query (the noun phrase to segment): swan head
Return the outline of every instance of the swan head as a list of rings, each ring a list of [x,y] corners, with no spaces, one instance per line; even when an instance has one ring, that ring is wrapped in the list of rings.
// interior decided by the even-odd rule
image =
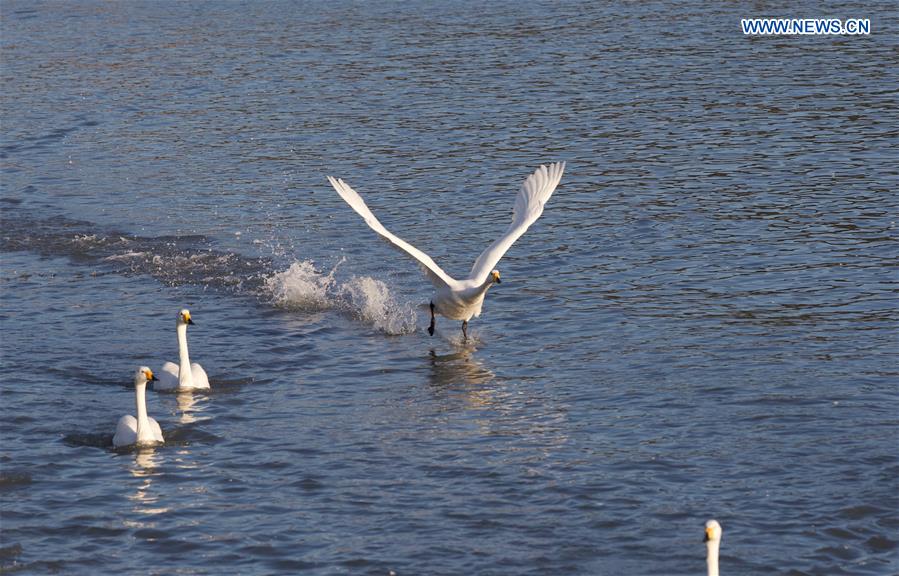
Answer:
[[[150,368],[145,366],[141,366],[136,372],[134,378],[134,382],[136,386],[145,385],[149,381],[156,381],[157,379]]]
[[[722,533],[722,529],[719,523],[715,520],[707,520],[705,527],[705,534],[704,541],[716,543],[720,542],[721,537]]]
[[[178,315],[177,323],[180,327],[180,325],[194,324],[193,320],[192,322],[190,311],[187,309],[181,309]]]
[[[501,279],[499,270],[494,269],[491,273],[491,277],[493,282],[499,284],[501,283]]]

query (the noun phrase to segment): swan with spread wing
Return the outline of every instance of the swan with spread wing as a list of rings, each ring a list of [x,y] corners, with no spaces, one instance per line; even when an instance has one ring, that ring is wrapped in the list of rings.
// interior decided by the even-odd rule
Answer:
[[[428,331],[433,336],[435,327],[435,313],[450,319],[462,321],[463,338],[467,339],[468,321],[473,317],[479,316],[487,290],[495,283],[500,283],[500,274],[495,266],[509,248],[542,214],[544,206],[559,183],[565,167],[564,161],[541,167],[525,180],[516,198],[512,221],[505,233],[482,252],[475,262],[467,278],[462,280],[454,279],[445,272],[426,254],[388,231],[373,214],[356,191],[341,179],[328,177],[329,181],[338,193],[365,221],[376,232],[395,247],[403,251],[416,260],[436,289],[436,293],[430,304],[431,319]]]

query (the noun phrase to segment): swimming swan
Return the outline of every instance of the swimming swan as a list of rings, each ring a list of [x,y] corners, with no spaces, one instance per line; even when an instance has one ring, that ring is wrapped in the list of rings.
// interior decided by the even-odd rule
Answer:
[[[159,375],[159,379],[154,385],[154,389],[158,390],[189,389],[209,389],[210,387],[207,375],[202,366],[196,363],[190,363],[187,342],[187,324],[194,324],[189,310],[183,309],[178,313],[176,329],[179,347],[179,356],[180,366],[170,362],[165,362]]]
[[[164,443],[164,439],[159,425],[155,419],[147,417],[145,394],[147,382],[156,380],[151,370],[147,366],[142,366],[136,372],[134,378],[137,418],[130,415],[123,416],[119,419],[113,439],[113,447],[118,448],[132,445],[145,446]]]
[[[705,536],[704,540],[707,546],[707,572],[708,576],[719,576],[718,563],[719,549],[722,533],[722,529],[719,523],[715,520],[708,520],[705,526]]]
[[[369,226],[394,246],[417,260],[436,290],[436,294],[430,304],[431,319],[428,331],[433,337],[435,326],[435,312],[450,319],[462,320],[463,337],[467,339],[467,322],[474,316],[479,316],[487,290],[495,283],[500,283],[500,272],[493,268],[512,245],[543,212],[544,205],[550,197],[561,179],[565,166],[565,162],[560,162],[541,167],[525,180],[516,198],[512,221],[502,236],[481,253],[475,262],[466,280],[456,280],[443,271],[428,255],[389,232],[376,218],[358,194],[342,180],[328,176],[328,180],[338,193],[365,221]]]

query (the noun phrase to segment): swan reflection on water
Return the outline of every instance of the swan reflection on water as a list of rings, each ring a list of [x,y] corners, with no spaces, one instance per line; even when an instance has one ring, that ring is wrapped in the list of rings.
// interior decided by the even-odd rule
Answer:
[[[568,442],[568,407],[554,396],[522,382],[499,377],[474,355],[477,350],[472,344],[464,344],[451,353],[439,354],[431,350],[428,357],[430,371],[429,380],[432,390],[443,399],[446,407],[456,411],[460,406],[460,398],[463,409],[471,412],[479,434],[488,435],[499,434],[516,436],[524,440],[531,440],[539,453],[545,455]]]
[[[190,424],[195,422],[199,419],[195,415],[204,411],[206,402],[198,403],[199,397],[194,395],[193,391],[182,391],[177,393],[176,399],[178,407],[179,417],[180,424]],[[207,398],[205,395],[201,398]]]
[[[157,470],[162,458],[155,448],[150,447],[139,449],[133,453],[134,460],[129,469],[132,476],[140,481],[134,494],[127,496],[134,505],[133,512],[137,515],[123,521],[128,527],[143,528],[153,524],[141,520],[143,516],[161,514],[169,511],[168,508],[158,506],[159,496],[153,490],[153,480],[160,474]]]
[[[482,361],[474,357],[475,347],[463,347],[453,352],[445,354],[438,354],[432,349],[429,354],[430,369],[429,379],[432,386],[442,389],[449,388],[456,388],[462,385],[470,387],[487,385],[495,379],[495,375],[492,371],[485,367]]]

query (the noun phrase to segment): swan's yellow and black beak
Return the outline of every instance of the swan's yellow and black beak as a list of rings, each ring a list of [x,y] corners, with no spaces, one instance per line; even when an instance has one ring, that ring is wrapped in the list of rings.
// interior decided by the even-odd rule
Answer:
[[[494,270],[492,273],[493,279],[495,283],[500,284],[501,280],[499,271]]]
[[[712,536],[713,528],[709,527],[705,527],[705,535],[703,541],[703,542],[707,542],[711,540]]]
[[[147,369],[144,373],[148,381],[155,381],[159,380],[155,376],[152,371],[152,370]]]
[[[194,323],[189,312],[184,312],[183,314],[182,312],[182,317],[185,323],[193,325]]]

